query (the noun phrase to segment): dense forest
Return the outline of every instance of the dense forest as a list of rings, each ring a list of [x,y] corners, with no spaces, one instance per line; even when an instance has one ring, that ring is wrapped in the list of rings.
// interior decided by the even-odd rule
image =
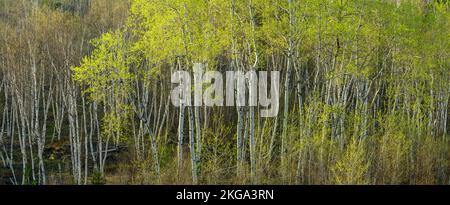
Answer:
[[[444,0],[124,0],[0,0],[0,184],[30,185],[61,184],[371,184],[450,184],[450,138],[449,134],[450,76],[450,24],[449,2]],[[279,112],[276,117],[260,117],[261,106],[175,106],[171,104],[172,72],[179,70],[191,72],[198,62],[208,71],[280,71]]]

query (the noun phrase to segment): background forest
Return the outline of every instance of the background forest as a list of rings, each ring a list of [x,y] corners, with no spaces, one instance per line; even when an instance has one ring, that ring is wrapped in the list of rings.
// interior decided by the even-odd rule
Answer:
[[[450,24],[449,2],[445,0],[136,0],[0,0],[0,184],[293,184],[450,184],[449,106],[450,102]],[[170,103],[171,73],[176,70],[192,71],[193,63],[203,63],[207,70],[222,71],[281,70],[280,111],[276,118],[259,117],[261,107],[175,107]]]

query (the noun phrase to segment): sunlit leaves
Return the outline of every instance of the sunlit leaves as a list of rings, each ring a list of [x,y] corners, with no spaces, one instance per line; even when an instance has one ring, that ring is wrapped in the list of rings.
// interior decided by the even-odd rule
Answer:
[[[92,94],[91,97],[95,100],[102,101],[107,90],[114,90],[114,92],[121,92],[117,89],[122,89],[121,93],[125,93],[127,88],[126,82],[128,82],[132,77],[131,73],[130,73],[125,59],[126,55],[126,48],[123,42],[123,35],[119,32],[112,33],[105,33],[100,38],[93,41],[92,43],[96,49],[93,51],[92,55],[84,58],[80,67],[75,67],[71,69],[74,71],[74,79],[88,86],[88,92]]]

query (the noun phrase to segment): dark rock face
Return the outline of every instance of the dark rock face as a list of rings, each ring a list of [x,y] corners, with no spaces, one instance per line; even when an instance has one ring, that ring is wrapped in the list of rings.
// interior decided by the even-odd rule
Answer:
[[[55,158],[56,159],[60,159],[67,155],[70,155],[70,145],[68,141],[69,140],[60,140],[62,141],[57,141],[47,145],[45,148],[44,152],[45,154],[45,158],[49,158],[51,156]]]
[[[12,180],[13,176],[12,172],[8,168],[1,166],[0,169],[0,185],[12,185],[11,178]]]
[[[51,8],[61,10],[61,11],[73,14],[80,14],[78,15],[83,16],[88,12],[90,5],[90,0],[83,0],[71,1],[54,0],[54,1],[49,3]]]

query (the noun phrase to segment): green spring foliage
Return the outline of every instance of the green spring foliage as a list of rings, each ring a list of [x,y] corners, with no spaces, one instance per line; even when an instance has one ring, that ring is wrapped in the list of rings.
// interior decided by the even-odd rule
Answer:
[[[93,25],[87,26],[86,38],[91,39],[89,48],[80,51],[87,56],[76,58],[71,64],[71,78],[90,102],[99,104],[102,141],[111,138],[128,146],[131,156],[117,165],[122,172],[105,174],[94,172],[90,179],[92,184],[119,183],[152,184],[192,184],[188,139],[188,123],[185,123],[184,159],[179,171],[177,165],[177,126],[178,109],[170,106],[165,110],[170,87],[170,73],[177,69],[191,71],[193,63],[205,63],[208,69],[222,72],[233,69],[281,70],[285,80],[288,69],[292,72],[289,94],[289,117],[280,113],[277,118],[263,119],[256,115],[255,142],[256,182],[260,184],[450,184],[450,147],[448,129],[450,96],[450,17],[448,1],[394,0],[292,0],[130,0],[127,18],[108,19],[114,22],[124,20],[117,26],[104,27],[97,36]],[[244,156],[243,172],[236,172],[236,138],[237,116],[235,108],[216,108],[201,109],[201,133],[202,147],[199,182],[205,184],[239,184],[252,183],[250,170],[249,125],[250,120],[246,112],[244,119]],[[85,30],[81,19],[83,15],[90,15],[98,21],[111,23],[107,18],[77,11],[78,7],[71,1],[49,1],[42,1],[42,8],[32,11],[32,31],[42,38],[37,44],[43,43],[62,24],[69,32]],[[20,25],[22,20],[18,9],[9,8],[8,12],[0,13],[0,18],[10,19],[0,21],[0,44],[23,39],[14,35],[14,25]],[[143,100],[153,113],[145,119],[151,126],[158,125],[152,132],[137,121],[144,119],[143,108],[136,105]],[[7,53],[16,57],[28,47],[21,42],[19,48],[1,47],[0,54]],[[285,154],[281,152],[282,120],[288,118]],[[155,171],[155,158],[151,157],[152,136],[154,137],[161,171]],[[153,120],[160,116],[154,113],[167,113],[165,120]],[[60,45],[62,40],[55,37],[49,45]],[[146,154],[137,157],[138,149],[143,149]],[[143,90],[148,91],[149,99],[145,102]],[[75,35],[67,41],[81,42]],[[59,62],[61,68],[67,69],[66,62]],[[281,165],[282,153],[287,161]],[[24,62],[19,57],[10,61]],[[135,130],[142,131],[139,139]],[[113,174],[125,175],[116,179]],[[7,7],[6,0],[0,7]]]
[[[126,25],[120,30],[108,33],[93,42],[95,49],[92,55],[84,60],[81,67],[73,68],[76,81],[88,85],[86,92],[103,99],[106,90],[111,88],[117,80],[128,85],[141,76],[136,74],[136,69],[155,77],[163,75],[163,71],[182,59],[182,68],[189,70],[193,62],[207,63],[209,69],[221,70],[220,65],[228,64],[227,59],[241,59],[247,68],[258,59],[257,69],[282,69],[287,52],[293,52],[294,61],[298,64],[296,70],[301,92],[290,116],[288,132],[289,147],[287,169],[291,171],[282,176],[276,171],[279,157],[279,128],[274,127],[274,120],[257,123],[261,132],[256,135],[259,183],[352,184],[369,184],[448,183],[448,136],[445,118],[449,96],[449,20],[448,3],[437,1],[425,5],[420,1],[403,1],[399,4],[393,1],[342,0],[324,1],[311,0],[301,1],[262,0],[244,1],[188,0],[182,1],[132,0],[130,12]],[[234,181],[249,182],[247,174],[233,178],[233,164],[223,159],[233,159],[234,134],[228,131],[237,125],[233,123],[218,123],[217,127],[211,127],[203,130],[205,153],[201,165],[204,183],[220,183]],[[129,93],[128,86],[121,86],[122,92],[116,89],[114,95],[120,98],[116,92]],[[222,122],[221,116],[213,115],[211,120]],[[161,144],[163,153],[168,145]],[[288,38],[295,42],[292,48]],[[166,169],[176,169],[173,164]],[[298,104],[300,96],[304,100]]]

